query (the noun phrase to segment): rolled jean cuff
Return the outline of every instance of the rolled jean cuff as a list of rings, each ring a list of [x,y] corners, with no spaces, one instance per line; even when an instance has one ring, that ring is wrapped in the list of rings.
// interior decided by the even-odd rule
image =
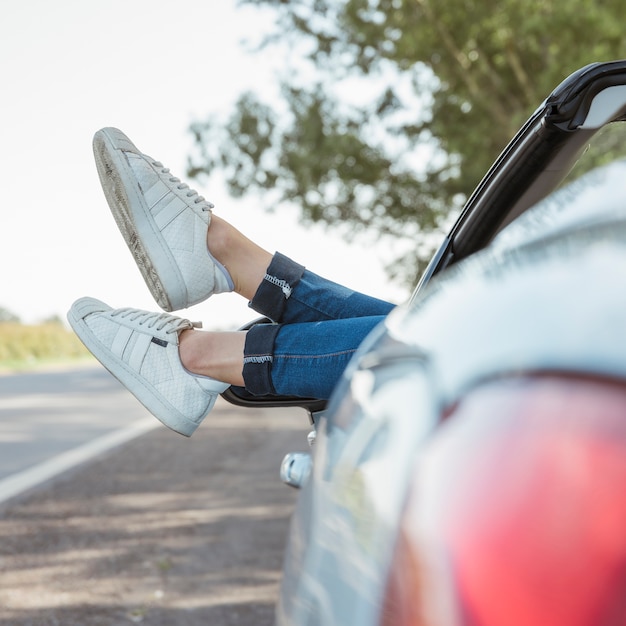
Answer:
[[[305,267],[293,261],[277,251],[268,267],[264,278],[258,288],[249,306],[256,311],[276,322],[281,320],[288,299],[304,273]]]
[[[271,377],[271,372],[273,361],[274,342],[281,326],[277,324],[257,324],[247,331],[244,348],[243,375],[245,390],[254,395],[277,395]]]

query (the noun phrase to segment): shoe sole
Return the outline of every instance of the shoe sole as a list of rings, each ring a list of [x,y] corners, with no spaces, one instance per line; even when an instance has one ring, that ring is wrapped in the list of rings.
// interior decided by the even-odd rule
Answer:
[[[135,176],[121,149],[122,144],[126,144],[139,154],[141,154],[125,135],[115,129],[104,129],[94,134],[93,149],[97,169],[105,197],[120,231],[155,301],[164,311],[173,311],[187,307],[186,293],[179,293],[184,280],[170,251],[163,243],[162,236],[156,228],[148,207],[138,189]],[[150,255],[144,242],[154,249],[159,249],[161,258],[157,259]]]
[[[157,419],[168,428],[186,437],[190,437],[199,426],[202,420],[198,422],[189,419],[182,414],[170,415],[166,418],[160,417],[165,413],[172,413],[172,407],[162,402],[152,390],[136,372],[128,367],[124,362],[112,356],[108,350],[102,347],[100,342],[87,325],[82,317],[75,313],[75,309],[80,308],[81,301],[77,301],[67,315],[69,324],[85,346],[108,371],[115,378]]]

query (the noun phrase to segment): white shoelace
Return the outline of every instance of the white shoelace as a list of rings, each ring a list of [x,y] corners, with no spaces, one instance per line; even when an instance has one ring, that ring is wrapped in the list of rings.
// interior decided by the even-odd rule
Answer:
[[[182,182],[178,177],[171,175],[168,180],[172,183],[178,183],[176,187],[180,190],[188,189],[186,196],[189,198],[196,196],[194,203],[197,204],[203,203],[204,205],[201,210],[208,211],[215,207],[211,202],[206,200],[203,196],[199,195],[197,191],[189,187],[187,183]],[[153,161],[152,164],[155,167],[160,169],[162,174],[171,174],[170,169],[163,166],[161,162],[157,161]]]
[[[202,322],[194,322],[166,313],[159,313],[149,312],[131,308],[122,308],[111,312],[111,317],[118,317],[127,318],[132,322],[136,322],[140,326],[146,326],[149,330],[154,328],[157,332],[163,330],[166,326],[171,325],[165,332],[168,333],[177,333],[183,330],[202,327]]]

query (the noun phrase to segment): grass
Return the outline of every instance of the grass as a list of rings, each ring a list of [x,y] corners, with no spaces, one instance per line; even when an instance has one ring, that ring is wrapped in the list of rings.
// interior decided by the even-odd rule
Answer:
[[[7,371],[34,369],[45,366],[66,363],[70,363],[91,358],[89,353],[74,333],[59,322],[49,322],[33,325],[28,325],[17,322],[0,322],[0,370]]]

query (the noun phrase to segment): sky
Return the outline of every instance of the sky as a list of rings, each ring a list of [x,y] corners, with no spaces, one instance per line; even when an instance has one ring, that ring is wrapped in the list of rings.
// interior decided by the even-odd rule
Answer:
[[[93,134],[103,126],[116,126],[125,132],[142,151],[161,161],[183,180],[187,159],[193,147],[189,125],[210,115],[227,115],[240,92],[252,89],[269,96],[275,72],[286,59],[278,53],[250,54],[243,42],[257,39],[272,26],[272,14],[236,7],[236,0],[67,0],[0,0],[0,83],[3,95],[0,107],[0,165],[3,205],[0,209],[0,265],[2,276],[0,306],[18,315],[24,323],[35,323],[55,315],[63,318],[74,300],[83,296],[97,297],[113,307],[129,306],[158,311],[108,210],[96,173],[91,144]],[[355,289],[395,302],[402,302],[409,293],[388,280],[383,267],[393,256],[390,243],[346,242],[331,230],[299,226],[297,211],[288,206],[267,214],[251,197],[236,201],[230,199],[224,185],[212,177],[210,189],[192,180],[190,185],[216,205],[215,211],[270,251],[280,250],[316,272]],[[203,321],[205,328],[232,329],[256,317],[236,294],[222,294],[183,313],[185,317]]]

